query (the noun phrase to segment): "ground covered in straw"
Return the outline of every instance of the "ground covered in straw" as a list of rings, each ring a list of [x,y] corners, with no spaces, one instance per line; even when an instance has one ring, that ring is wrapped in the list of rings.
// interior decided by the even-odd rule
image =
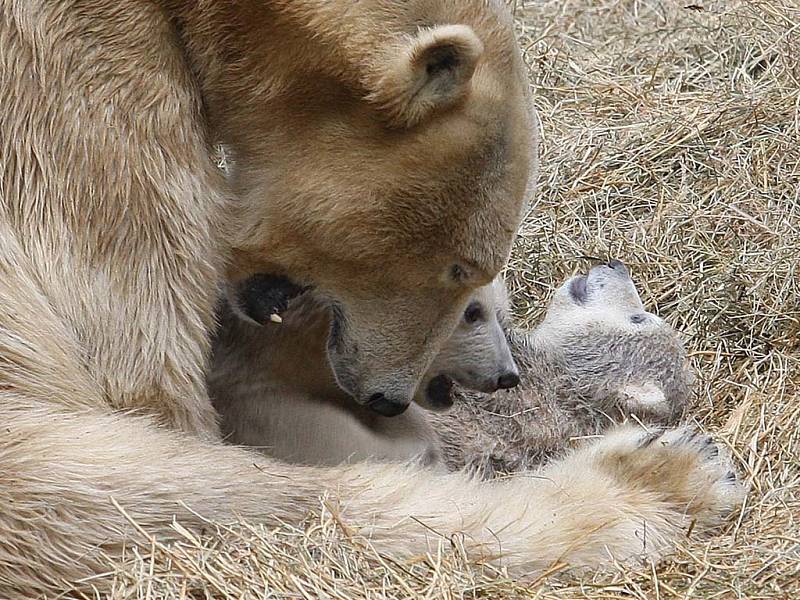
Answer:
[[[399,564],[373,552],[363,540],[349,538],[325,509],[302,526],[270,531],[245,523],[229,529],[211,523],[202,540],[187,534],[180,545],[131,548],[126,565],[113,565],[120,598],[224,597],[359,598],[632,598],[800,598],[800,120],[800,4],[793,0],[709,2],[705,0],[516,0],[515,12],[543,127],[542,169],[538,200],[524,223],[509,273],[520,323],[535,324],[552,288],[591,259],[615,256],[628,262],[647,305],[684,332],[699,379],[692,418],[730,445],[752,489],[746,506],[728,528],[712,539],[688,538],[675,556],[661,563],[579,576],[556,572],[534,581],[511,581],[500,572],[487,572],[464,563],[456,549],[412,564]]]

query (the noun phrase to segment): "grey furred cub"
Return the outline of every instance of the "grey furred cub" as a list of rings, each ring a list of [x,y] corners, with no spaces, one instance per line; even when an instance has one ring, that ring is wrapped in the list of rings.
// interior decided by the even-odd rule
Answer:
[[[627,269],[621,261],[612,260],[566,282],[556,291],[541,324],[531,332],[507,331],[512,352],[519,367],[521,382],[515,389],[490,395],[456,389],[453,409],[445,414],[430,414],[429,418],[441,440],[444,459],[451,469],[470,468],[489,478],[498,473],[519,471],[537,466],[566,449],[571,439],[598,434],[631,415],[646,423],[665,424],[676,422],[685,410],[694,377],[687,363],[684,347],[678,335],[666,322],[645,310]]]

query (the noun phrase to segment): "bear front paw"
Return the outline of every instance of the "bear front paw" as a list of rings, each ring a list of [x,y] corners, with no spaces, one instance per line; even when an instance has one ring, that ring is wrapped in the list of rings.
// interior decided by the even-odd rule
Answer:
[[[630,426],[611,432],[593,448],[597,467],[618,481],[623,486],[646,492],[684,514],[696,526],[702,528],[715,526],[739,507],[744,499],[746,489],[737,476],[729,454],[721,449],[711,437],[689,426],[672,429],[650,431]]]

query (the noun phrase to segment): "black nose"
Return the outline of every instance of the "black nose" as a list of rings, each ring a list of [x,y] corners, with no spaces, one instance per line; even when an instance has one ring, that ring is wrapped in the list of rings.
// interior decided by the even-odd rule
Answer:
[[[608,260],[607,266],[613,270],[623,273],[627,274],[627,269],[623,262],[619,260],[615,259]]]
[[[370,409],[383,416],[388,417],[393,417],[403,413],[409,406],[409,402],[388,398],[382,393],[374,393],[369,399],[366,404]]]
[[[520,381],[519,375],[513,372],[508,372],[503,374],[498,378],[497,385],[499,389],[508,389],[516,387]]]

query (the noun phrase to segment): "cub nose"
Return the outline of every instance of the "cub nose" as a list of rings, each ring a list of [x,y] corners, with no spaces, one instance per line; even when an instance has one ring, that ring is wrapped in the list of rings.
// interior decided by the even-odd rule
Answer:
[[[370,409],[383,416],[388,417],[393,417],[403,413],[408,408],[409,404],[407,401],[397,399],[389,398],[383,393],[376,393],[371,395],[366,404]]]
[[[612,259],[608,261],[607,266],[612,269],[618,270],[626,268],[625,267],[623,262],[617,259]]]
[[[618,273],[626,276],[629,274],[627,268],[623,262],[617,259],[610,259],[606,265],[608,267]]]
[[[520,379],[518,374],[513,372],[508,372],[501,374],[497,381],[497,387],[500,389],[508,389],[516,387],[519,383]]]

